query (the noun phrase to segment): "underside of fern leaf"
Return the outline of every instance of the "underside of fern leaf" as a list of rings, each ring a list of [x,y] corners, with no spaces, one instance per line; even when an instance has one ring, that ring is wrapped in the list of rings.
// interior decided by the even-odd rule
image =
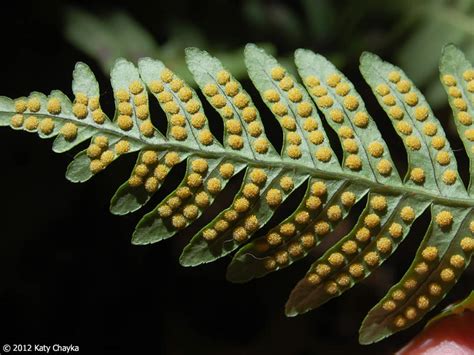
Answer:
[[[230,204],[193,236],[180,257],[181,265],[194,266],[213,261],[237,250],[227,270],[227,278],[234,282],[245,282],[285,268],[306,256],[348,216],[352,207],[367,195],[367,203],[353,229],[312,264],[307,274],[294,288],[286,305],[286,315],[293,316],[307,312],[338,296],[368,276],[390,256],[409,233],[411,225],[427,209],[431,209],[431,224],[407,273],[368,314],[360,329],[360,342],[366,344],[378,341],[417,322],[441,301],[468,265],[474,248],[472,180],[467,191],[459,176],[455,157],[442,127],[421,93],[400,69],[369,53],[362,54],[360,70],[405,145],[408,157],[408,170],[404,178],[400,177],[385,141],[352,83],[324,57],[307,50],[296,50],[295,61],[302,84],[265,51],[250,43],[245,50],[245,61],[250,78],[283,131],[283,149],[278,153],[267,137],[260,115],[250,96],[219,60],[196,48],[186,49],[186,62],[204,96],[223,119],[225,130],[222,144],[212,133],[200,98],[194,90],[157,59],[144,58],[136,65],[122,59],[117,61],[110,75],[117,111],[111,119],[101,110],[98,83],[87,65],[78,62],[73,74],[73,103],[59,90],[47,95],[35,92],[15,100],[0,96],[0,125],[36,133],[42,138],[54,138],[54,152],[65,152],[86,141],[89,145],[74,157],[65,175],[71,182],[84,182],[99,173],[124,154],[139,153],[129,179],[120,186],[111,201],[110,212],[122,216],[143,207],[166,181],[168,174],[177,164],[186,161],[186,173],[177,188],[148,212],[137,225],[132,238],[133,244],[150,244],[169,238],[199,219],[214,202],[231,179],[241,179],[239,190]],[[474,112],[474,69],[457,48],[448,45],[441,58],[440,75],[454,113],[456,126],[470,158],[472,179],[474,129],[470,128]],[[274,215],[288,197],[300,186],[306,189],[298,207],[263,236],[254,236]],[[342,162],[338,161],[323,127],[323,118],[338,136],[343,152]],[[156,101],[165,114],[168,126],[167,132],[161,132],[152,124],[163,117],[150,118],[150,106]]]

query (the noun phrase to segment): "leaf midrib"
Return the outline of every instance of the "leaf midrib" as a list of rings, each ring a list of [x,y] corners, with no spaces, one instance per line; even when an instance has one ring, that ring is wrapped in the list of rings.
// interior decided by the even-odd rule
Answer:
[[[455,207],[474,207],[474,199],[464,198],[449,198],[424,190],[418,189],[401,184],[397,185],[387,184],[382,184],[351,172],[343,170],[338,171],[322,170],[304,165],[283,160],[262,160],[257,161],[263,165],[274,167],[292,168],[301,173],[306,173],[312,177],[316,177],[348,180],[361,185],[367,186],[371,191],[380,192],[389,192],[399,194],[410,194],[434,202]],[[248,165],[255,165],[256,161],[225,150],[213,152],[214,151],[205,151],[187,146],[176,142],[165,141],[159,144],[148,142],[131,135],[127,131],[119,132],[109,128],[96,126],[87,122],[79,121],[66,116],[53,116],[46,114],[35,114],[36,116],[57,118],[73,122],[80,125],[92,127],[102,132],[107,133],[132,140],[152,149],[163,150],[170,148],[178,151],[183,150],[206,157],[226,157],[232,160],[246,163]],[[5,111],[0,111],[0,113],[13,115],[17,112]]]

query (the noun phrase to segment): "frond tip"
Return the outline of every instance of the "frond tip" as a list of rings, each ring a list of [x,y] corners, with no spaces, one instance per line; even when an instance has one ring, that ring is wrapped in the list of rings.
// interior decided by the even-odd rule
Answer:
[[[391,255],[408,235],[412,225],[425,210],[431,208],[431,224],[407,273],[368,314],[360,330],[360,343],[367,344],[376,342],[417,322],[441,301],[467,268],[474,250],[473,186],[472,181],[474,93],[474,70],[461,51],[450,44],[443,50],[440,66],[440,77],[455,117],[455,123],[471,162],[471,181],[467,191],[459,176],[456,159],[443,128],[422,94],[401,69],[370,53],[361,55],[360,70],[402,141],[408,156],[408,170],[403,179],[396,170],[389,148],[359,93],[349,79],[322,55],[301,49],[295,52],[295,62],[302,83],[274,58],[253,43],[245,47],[245,61],[250,78],[283,133],[282,151],[278,152],[267,136],[261,115],[251,96],[218,59],[197,48],[186,49],[186,62],[205,98],[223,119],[224,135],[222,144],[213,134],[200,98],[194,89],[158,60],[145,57],[136,65],[123,59],[117,60],[110,74],[116,108],[112,120],[101,108],[98,83],[87,65],[78,62],[73,73],[73,102],[59,90],[47,95],[37,92],[15,99],[0,96],[0,125],[37,134],[42,138],[54,138],[54,152],[64,152],[89,141],[68,166],[66,176],[71,182],[83,182],[100,173],[125,154],[138,153],[137,160],[128,178],[111,198],[111,213],[122,215],[136,211],[149,202],[178,164],[186,164],[186,172],[178,187],[142,217],[133,234],[132,244],[151,244],[171,237],[199,220],[205,220],[207,210],[221,195],[231,179],[241,185],[233,201],[195,234],[181,254],[180,261],[183,266],[194,266],[213,261],[237,250],[227,268],[227,278],[233,282],[245,282],[285,268],[304,258],[344,221],[358,201],[366,198],[366,206],[353,228],[312,264],[306,275],[291,292],[285,311],[289,317],[307,312],[342,294],[370,275]],[[306,189],[298,207],[283,220],[273,225],[265,235],[256,236],[300,185]],[[342,162],[338,161],[324,128],[323,118],[339,138],[343,154]],[[159,118],[151,117],[151,103],[157,103],[165,115]],[[155,127],[156,120],[167,118],[166,134]]]

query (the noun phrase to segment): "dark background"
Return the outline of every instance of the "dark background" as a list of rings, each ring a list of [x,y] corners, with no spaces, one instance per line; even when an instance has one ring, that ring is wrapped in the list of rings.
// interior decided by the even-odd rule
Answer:
[[[425,213],[413,226],[412,232],[393,257],[371,276],[349,292],[316,310],[296,318],[286,318],[282,310],[289,292],[327,245],[319,247],[311,256],[287,269],[244,285],[231,284],[224,279],[228,258],[197,268],[182,268],[177,261],[181,250],[193,234],[186,231],[165,242],[144,247],[130,245],[130,235],[143,212],[121,217],[110,215],[108,202],[118,186],[128,177],[135,157],[124,157],[86,184],[73,184],[64,179],[65,168],[76,152],[85,146],[59,156],[51,151],[49,142],[43,142],[35,135],[3,128],[0,137],[1,196],[0,271],[0,343],[79,345],[83,354],[324,354],[328,353],[375,354],[390,353],[399,348],[421,330],[424,322],[377,344],[368,347],[358,345],[357,330],[366,313],[405,272],[429,223],[429,214]],[[400,1],[397,5],[379,1],[340,1],[336,7],[329,1],[313,1],[319,6],[330,6],[319,28],[308,18],[304,1],[287,4],[281,1],[212,1],[207,3],[192,1],[152,3],[136,0],[132,2],[118,1],[98,2],[91,6],[68,2],[101,18],[116,8],[132,15],[161,45],[173,39],[177,28],[191,25],[199,30],[209,51],[237,51],[248,42],[272,42],[277,55],[287,59],[300,45],[326,55],[341,67],[358,88],[386,138],[401,174],[406,170],[406,157],[401,144],[358,72],[358,57],[363,50],[370,50],[398,64],[397,50],[405,45],[419,28],[422,20],[400,25],[409,14],[410,2]],[[26,95],[33,90],[44,92],[59,89],[70,95],[71,72],[76,61],[85,61],[93,68],[101,85],[105,107],[112,113],[112,96],[107,76],[98,62],[64,38],[66,2],[26,3],[3,11],[0,26],[1,39],[0,94],[15,97]],[[468,179],[467,160],[460,141],[449,125],[451,114],[444,104],[433,99],[440,119],[450,137],[464,181]],[[472,266],[443,302],[444,306],[467,295],[474,279]],[[143,211],[148,211],[173,188],[183,170],[177,169],[166,188],[157,193]],[[363,200],[335,237],[348,230],[362,208]],[[266,128],[276,141],[281,135],[274,124]],[[296,205],[294,200],[280,208],[280,217]],[[412,61],[424,61],[423,52],[413,53]],[[419,85],[429,89],[432,84],[426,77]],[[262,108],[265,122],[272,122],[269,112]],[[243,78],[243,85],[253,93],[248,79]],[[252,6],[261,6],[265,12],[252,12]],[[284,22],[292,16],[297,20],[292,26]],[[233,194],[229,194],[220,204],[230,203]],[[436,1],[454,7],[457,1]],[[459,41],[461,45],[473,40],[468,37]]]

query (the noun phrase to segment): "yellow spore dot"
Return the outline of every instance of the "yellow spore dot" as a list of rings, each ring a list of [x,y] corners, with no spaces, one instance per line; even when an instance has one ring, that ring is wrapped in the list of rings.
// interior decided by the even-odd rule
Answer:
[[[354,116],[353,120],[354,124],[358,127],[363,128],[367,127],[367,126],[369,122],[369,117],[367,113],[363,111],[358,111]]]
[[[229,81],[225,86],[225,92],[227,96],[234,97],[238,93],[240,88],[238,83],[235,81]]]
[[[201,107],[200,102],[194,99],[191,99],[186,103],[185,108],[188,113],[193,114],[197,113],[200,109]]]
[[[245,241],[248,237],[247,231],[242,227],[237,227],[233,232],[233,239],[237,242],[241,242]]]
[[[411,83],[407,80],[401,80],[396,84],[397,90],[401,93],[407,93],[410,91],[411,87]]]
[[[216,77],[217,82],[221,85],[225,85],[230,79],[230,74],[228,71],[224,70],[219,70],[221,71],[217,72]]]
[[[230,119],[234,116],[234,112],[232,108],[228,105],[227,105],[223,107],[220,112],[222,117],[227,118],[225,119]]]
[[[474,80],[474,69],[469,69],[463,72],[463,78],[465,81],[469,81]]]
[[[464,132],[464,136],[470,141],[474,141],[474,129],[469,129]]]
[[[294,118],[289,116],[286,116],[281,119],[281,123],[282,127],[288,130],[292,131],[296,129],[296,122]]]
[[[362,166],[362,161],[360,157],[356,154],[351,154],[347,156],[344,162],[344,165],[350,169],[353,170],[360,170]]]
[[[317,101],[317,105],[322,108],[328,108],[332,106],[334,102],[334,100],[329,96],[326,95],[319,97]]]
[[[165,155],[164,159],[165,163],[168,167],[172,167],[176,165],[180,162],[180,158],[178,153],[176,152],[169,152]]]
[[[296,228],[294,224],[292,223],[285,223],[281,225],[279,231],[282,235],[286,237],[290,237],[294,235],[296,231]]]
[[[222,219],[218,221],[217,221],[215,225],[214,224],[214,229],[219,232],[225,232],[229,227],[229,222],[226,221]]]
[[[105,114],[100,108],[95,110],[92,113],[92,117],[94,122],[98,124],[103,124],[105,121]]]
[[[295,216],[295,222],[301,225],[309,223],[310,219],[310,216],[308,212],[306,211],[300,211],[302,212],[298,212]]]
[[[192,98],[193,94],[193,93],[190,88],[185,86],[180,89],[179,88],[178,95],[179,99],[184,102],[187,102]]]
[[[352,255],[353,254],[357,252],[357,244],[356,242],[352,240],[348,240],[342,245],[341,250],[346,254]]]
[[[185,227],[187,222],[185,217],[183,215],[179,214],[176,214],[172,216],[171,221],[172,226],[177,229],[181,229]]]
[[[15,112],[20,114],[25,112],[27,108],[27,102],[26,102],[23,100],[18,100],[16,101],[15,102]]]
[[[217,231],[215,229],[211,228],[207,228],[207,229],[203,231],[203,238],[208,241],[214,240],[217,236]]]
[[[280,205],[282,201],[282,195],[281,190],[273,188],[267,192],[265,199],[266,197],[267,204],[271,207],[276,207]]]
[[[153,176],[146,179],[145,184],[145,190],[149,193],[151,193],[156,192],[159,186],[159,182],[157,178]]]
[[[413,92],[409,92],[408,94],[405,94],[404,99],[407,104],[411,106],[415,106],[418,102],[418,96],[417,94]]]
[[[328,258],[328,262],[333,266],[340,266],[344,263],[345,259],[345,257],[340,253],[337,252],[330,254]]]
[[[273,246],[277,246],[277,245],[281,244],[282,240],[281,236],[277,233],[275,232],[268,234],[266,237],[267,243]]]
[[[28,100],[27,107],[29,111],[33,112],[37,112],[39,111],[41,107],[41,103],[39,99],[37,97],[33,97]]]
[[[192,220],[196,218],[198,216],[199,210],[197,206],[192,204],[189,204],[185,206],[183,210],[183,214],[187,219]]]
[[[144,164],[138,164],[134,169],[135,176],[136,175],[140,177],[144,177],[148,175],[149,174],[149,170],[147,166]]]
[[[373,213],[369,214],[364,218],[364,223],[367,228],[372,229],[378,227],[380,224],[380,218],[377,214]]]
[[[392,249],[392,242],[389,238],[383,237],[378,240],[377,241],[376,246],[378,251],[385,254],[386,253],[390,252]]]
[[[409,135],[412,134],[413,129],[411,125],[407,122],[405,121],[401,121],[397,123],[397,130],[401,133],[405,135]]]
[[[326,147],[322,147],[317,149],[315,155],[318,160],[323,162],[327,162],[331,159],[332,155],[330,148]],[[312,133],[314,133],[313,131]]]
[[[266,100],[273,103],[274,102],[278,102],[280,99],[280,97],[277,91],[273,89],[269,89],[264,92],[263,95],[265,99]]]
[[[36,130],[37,126],[38,128],[39,121],[37,117],[33,116],[30,116],[25,120],[24,125],[25,129],[30,130]]]
[[[467,109],[467,105],[466,101],[461,98],[457,98],[453,100],[453,102],[454,106],[460,111],[466,111]]]
[[[280,251],[276,253],[275,257],[276,261],[279,265],[283,265],[287,264],[289,260],[288,256],[288,252],[284,251]]]
[[[395,310],[396,309],[396,305],[394,301],[390,300],[383,302],[382,308],[386,311],[391,312]]]
[[[460,245],[463,251],[466,252],[470,252],[474,250],[474,238],[469,237],[465,237],[460,241]]]
[[[436,222],[440,228],[445,228],[449,227],[452,223],[453,221],[453,216],[451,212],[445,210],[440,212],[436,215],[435,220]]]
[[[219,168],[219,172],[221,176],[225,179],[228,179],[232,177],[234,173],[234,165],[230,163],[223,163]]]
[[[349,84],[345,83],[340,83],[336,86],[335,90],[336,94],[340,96],[344,96],[348,94],[350,92],[350,88]]]
[[[173,76],[174,76],[173,72],[167,68],[164,68],[161,72],[160,77],[163,82],[168,83],[169,83],[173,80]]]
[[[327,194],[327,185],[323,182],[321,181],[317,181],[313,183],[311,187],[311,193],[316,196],[321,197]]]
[[[301,91],[297,88],[293,88],[288,91],[288,98],[293,102],[299,102],[301,101],[303,97]]]
[[[350,127],[346,126],[341,126],[338,131],[338,135],[343,138],[352,138],[354,137],[354,133],[352,129]]]
[[[385,176],[390,174],[392,170],[392,165],[390,161],[386,159],[381,159],[377,165],[377,170],[380,174]]]
[[[148,118],[149,112],[148,107],[146,104],[142,104],[137,106],[135,111],[137,118],[143,120],[147,118]]]
[[[186,126],[186,118],[182,115],[178,114],[171,116],[171,117],[170,121],[172,126],[178,126],[182,127]]]
[[[466,112],[460,112],[457,114],[457,118],[460,123],[466,126],[468,126],[472,124],[472,118],[470,114]]]
[[[40,132],[46,135],[48,135],[52,133],[55,127],[55,125],[54,121],[50,118],[44,118],[39,124],[39,128]]]
[[[442,291],[442,287],[439,284],[435,283],[431,283],[429,286],[429,291],[430,295],[434,296],[438,296],[440,295]]]
[[[343,103],[344,107],[349,110],[352,111],[356,110],[359,106],[359,103],[357,97],[353,95],[348,95],[344,98]]]
[[[390,236],[394,238],[398,238],[402,236],[403,234],[403,227],[398,223],[392,223],[389,228],[389,232]],[[405,213],[405,218],[408,217]]]
[[[432,147],[435,149],[439,150],[443,148],[444,148],[445,144],[446,141],[444,137],[440,136],[436,136],[432,138],[431,143]]]
[[[159,102],[163,104],[169,102],[173,100],[173,95],[170,93],[166,91],[159,93],[157,96]]]
[[[380,195],[379,195],[372,197],[370,201],[371,208],[377,211],[384,211],[387,207],[387,202],[385,197]]]
[[[128,141],[124,140],[119,140],[121,141],[117,142],[114,148],[117,155],[125,154],[125,153],[129,152],[130,148],[130,144]]]
[[[264,170],[259,168],[255,168],[254,170],[253,168],[249,175],[252,182],[258,185],[260,185],[265,184],[265,183],[267,179],[267,175]]]
[[[344,287],[348,286],[350,283],[350,279],[348,275],[344,274],[340,275],[336,278],[336,280],[337,284]]]
[[[425,296],[422,295],[417,298],[417,307],[420,309],[424,310],[429,308],[430,304],[429,299]]]
[[[193,160],[191,164],[192,171],[200,174],[207,172],[208,168],[208,163],[205,159],[199,158],[194,160]]]
[[[340,75],[336,73],[332,73],[326,77],[326,83],[331,87],[336,87],[337,85],[341,80],[341,76]]]
[[[445,282],[450,282],[454,280],[455,279],[455,275],[454,271],[450,268],[444,268],[440,273],[440,278]]]
[[[323,277],[327,276],[331,272],[331,268],[329,265],[325,264],[320,264],[316,265],[316,272],[319,276]]]
[[[94,174],[96,174],[103,170],[105,167],[104,163],[101,160],[95,159],[90,162],[89,167],[90,171]]]
[[[403,328],[406,324],[406,318],[401,315],[398,315],[394,320],[394,325],[398,328]]]
[[[419,262],[415,267],[415,271],[420,275],[422,275],[426,273],[429,269],[428,264],[427,264],[424,262]]]
[[[137,187],[142,185],[143,183],[143,181],[141,177],[134,175],[130,177],[128,181],[128,185],[131,187]],[[97,161],[102,165],[103,165],[98,159]],[[170,213],[171,215],[171,212]]]
[[[216,85],[212,83],[207,83],[203,88],[203,93],[207,96],[211,97],[215,96],[218,92],[218,89]]]
[[[177,195],[180,199],[185,200],[190,197],[191,197],[192,193],[188,186],[183,186],[176,190],[176,197]]]
[[[279,84],[279,87],[283,90],[287,91],[291,89],[294,85],[293,79],[291,77],[287,76],[286,76],[282,79],[281,80]]]
[[[438,248],[434,246],[428,246],[424,248],[422,252],[422,256],[425,260],[430,261],[434,261],[438,256]]]
[[[372,141],[368,146],[368,150],[371,155],[376,158],[378,158],[382,156],[384,152],[384,147],[380,142],[376,141]]]
[[[311,285],[316,285],[320,283],[321,282],[321,278],[315,273],[310,273],[306,278],[307,282]]]
[[[170,132],[172,137],[177,140],[180,141],[182,141],[186,139],[188,135],[187,136],[187,132],[186,128],[178,126],[174,126],[172,127]]]
[[[275,115],[280,116],[284,116],[288,113],[288,109],[285,105],[280,102],[278,102],[272,105],[272,111]]]
[[[240,109],[242,109],[249,105],[250,100],[248,96],[249,95],[243,93],[239,93],[233,98],[233,102],[236,107]]]
[[[297,159],[301,158],[302,154],[301,150],[297,145],[291,144],[287,147],[286,151],[288,156],[293,159]]]
[[[392,71],[388,74],[388,78],[390,82],[396,83],[400,81],[401,77],[400,73],[397,71]]]
[[[315,244],[315,240],[314,236],[310,233],[307,233],[302,236],[301,236],[300,240],[302,245],[305,249],[309,249],[313,247]]]
[[[225,124],[227,132],[232,134],[236,134],[238,135],[242,133],[242,127],[239,120],[235,119],[229,119]],[[258,121],[253,123],[257,123],[258,125]]]
[[[202,208],[203,208],[209,205],[209,195],[204,191],[200,191],[195,197],[195,201],[196,205]]]
[[[322,203],[319,197],[310,196],[305,202],[305,206],[310,210],[314,210],[318,209],[321,205]]]
[[[275,259],[271,257],[267,257],[264,261],[264,266],[266,270],[271,271],[275,269],[277,265]]]
[[[152,150],[147,150],[146,152],[145,150],[141,156],[141,160],[144,164],[148,165],[152,165],[157,163],[158,161],[158,155],[156,151]]]
[[[405,143],[411,150],[419,150],[421,147],[421,141],[415,136],[411,135],[407,137],[406,136]]]
[[[307,77],[306,76],[305,81],[306,85],[311,88],[316,86],[320,84],[320,80],[315,76],[311,75]]]
[[[352,192],[350,191],[346,191],[341,194],[341,198],[340,199],[343,206],[347,208],[351,207],[355,204],[356,198],[355,194]]]
[[[401,120],[404,116],[404,111],[398,106],[392,106],[388,111],[388,113],[391,118],[395,120]]]
[[[223,108],[226,104],[226,100],[224,96],[220,94],[216,94],[218,95],[213,96],[210,101],[213,106],[217,108]]]
[[[80,119],[84,119],[88,114],[88,110],[86,105],[79,103],[75,103],[72,108],[72,111],[75,116]]]
[[[385,105],[390,106],[394,106],[396,104],[396,100],[394,95],[390,94],[385,96],[382,99],[382,101]]]
[[[164,111],[170,114],[177,114],[180,110],[180,109],[177,103],[173,101],[172,101],[165,103],[163,106]],[[124,111],[123,114],[129,114]],[[119,105],[119,109],[120,111],[120,107]],[[130,109],[130,113],[131,115],[131,111]]]
[[[448,185],[451,185],[455,183],[457,179],[457,175],[456,171],[449,169],[448,169],[443,173],[442,178],[443,182]]]
[[[247,107],[243,109],[242,113],[242,117],[247,123],[251,122],[255,120],[257,116],[257,111],[255,107]]]
[[[350,265],[349,269],[349,273],[354,277],[358,278],[364,275],[364,268],[362,264],[357,263],[355,264]]]
[[[474,80],[472,80],[468,82],[467,85],[467,90],[472,93],[474,93]]]
[[[344,150],[350,153],[354,153],[354,154],[358,152],[358,146],[355,140],[356,139],[344,139],[342,143],[343,147]]]
[[[308,132],[311,132],[318,128],[318,124],[316,120],[314,118],[310,117],[306,119],[305,119],[303,123],[303,129]],[[323,137],[324,139],[324,136]]]
[[[152,137],[154,134],[155,130],[151,121],[150,119],[146,120],[140,124],[139,129],[141,133],[142,134],[147,137]]]
[[[329,112],[329,116],[334,122],[339,123],[343,122],[344,120],[344,115],[342,111],[338,109],[334,109]]]
[[[312,94],[317,97],[321,97],[327,94],[327,89],[324,87],[319,85],[315,87],[311,90],[311,92]]]
[[[419,121],[423,121],[427,119],[429,114],[429,110],[428,107],[424,106],[419,106],[414,109],[414,114],[415,118]]]
[[[314,227],[314,232],[319,236],[324,236],[330,232],[330,226],[327,222],[321,221],[319,222],[317,222]]]
[[[48,103],[47,104],[47,109],[49,113],[54,114],[59,114],[61,111],[61,103],[59,99],[54,97],[54,98],[49,99]]]
[[[253,146],[256,152],[260,154],[264,154],[268,151],[269,145],[269,141],[265,138],[259,138],[254,141]]]
[[[332,205],[334,206],[330,206],[327,211],[327,215],[328,219],[332,222],[335,222],[341,219],[342,215],[342,211],[340,207],[341,206],[336,205]]]
[[[432,136],[434,136],[437,132],[437,128],[436,124],[432,123],[433,122],[428,122],[423,125],[423,133],[431,137]]]
[[[380,258],[377,252],[373,251],[372,252],[368,252],[365,256],[364,254],[364,260],[366,264],[370,266],[374,266],[378,264],[380,260]]]
[[[407,223],[411,223],[414,220],[415,216],[415,212],[413,208],[409,206],[406,206],[402,208],[400,212],[400,216],[403,221]]]
[[[161,81],[153,80],[148,83],[148,85],[151,91],[155,94],[161,93],[164,89],[164,87]]]
[[[227,142],[231,148],[235,150],[239,150],[243,148],[244,144],[243,138],[240,136],[238,135],[232,134],[228,137]]]
[[[161,164],[158,164],[155,168],[153,172],[154,177],[156,177],[159,181],[163,181],[166,177],[168,174],[170,169],[165,165]],[[179,197],[180,197],[180,195],[176,195]]]
[[[129,84],[129,88],[130,92],[134,95],[136,95],[140,94],[143,90],[144,89],[142,83],[138,80],[134,80]]]
[[[388,95],[390,92],[390,88],[385,84],[380,84],[376,86],[375,90],[377,93],[378,94],[382,96]]]
[[[217,178],[211,178],[207,183],[207,189],[211,194],[215,194],[221,191],[222,186],[221,185],[221,181]]]
[[[248,183],[244,185],[242,192],[245,197],[249,199],[252,199],[257,198],[260,192],[260,188],[256,185],[253,183]]]
[[[448,89],[448,93],[451,97],[455,98],[459,98],[462,97],[462,91],[455,87],[451,87]]]
[[[294,188],[294,184],[293,179],[289,176],[283,176],[280,180],[279,182],[280,186],[285,192],[289,192],[290,191]]]
[[[457,82],[453,75],[448,74],[444,74],[442,78],[443,83],[448,86],[455,86]]]
[[[458,268],[463,268],[465,265],[465,258],[462,256],[458,254],[456,254],[450,257],[450,263],[453,267]]]
[[[287,141],[291,144],[300,145],[302,140],[300,135],[298,133],[294,132],[289,132],[286,137]]]
[[[107,137],[102,135],[100,135],[94,138],[94,143],[100,147],[100,148],[104,148],[104,149],[108,147],[109,142]]]
[[[78,127],[73,123],[67,122],[61,129],[61,133],[63,136],[67,141],[71,141],[75,139],[77,135],[78,129]]]
[[[202,175],[196,173],[192,173],[188,175],[187,180],[187,184],[189,187],[196,188],[202,185],[203,179]]]
[[[193,115],[192,115],[191,119],[191,123],[194,128],[200,129],[204,126],[206,122],[206,118],[203,113],[200,112]]]

